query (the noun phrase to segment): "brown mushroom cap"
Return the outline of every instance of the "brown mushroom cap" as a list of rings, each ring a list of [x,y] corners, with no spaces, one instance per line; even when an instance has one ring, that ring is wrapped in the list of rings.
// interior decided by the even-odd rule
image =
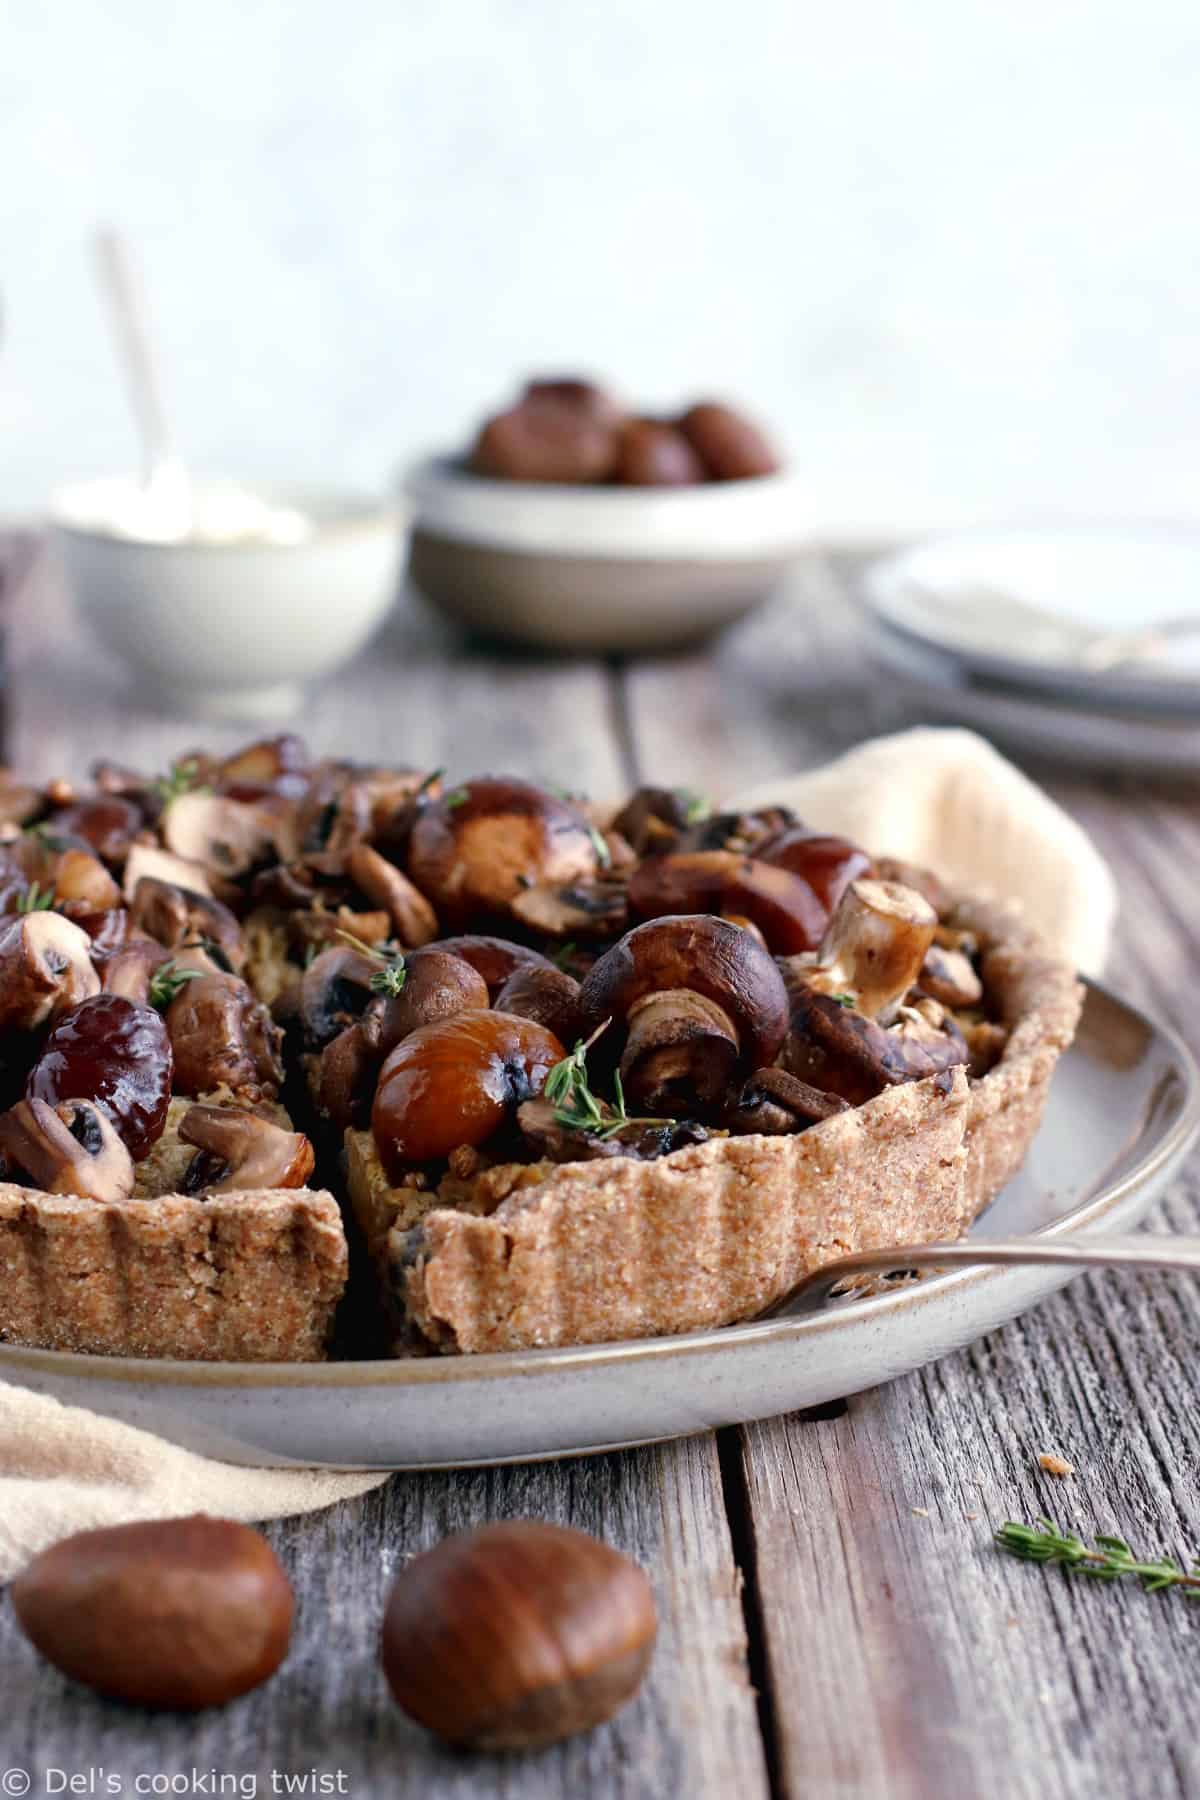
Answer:
[[[262,807],[222,794],[192,790],[176,796],[165,808],[159,825],[167,849],[190,863],[199,864],[218,880],[234,879],[268,856],[274,848],[273,820]]]
[[[493,1000],[504,984],[517,969],[532,967],[554,968],[555,964],[539,951],[504,938],[479,934],[472,934],[441,939],[426,947],[452,954],[464,960],[481,975]]]
[[[380,1039],[385,1055],[412,1031],[467,1009],[486,1009],[489,1003],[487,986],[483,978],[465,959],[431,946],[415,951],[405,959],[406,978],[400,992],[386,1000],[380,1016]]]
[[[74,1195],[105,1202],[126,1200],[134,1191],[135,1177],[131,1154],[103,1110],[87,1100],[69,1099],[55,1106],[36,1096],[20,1102],[0,1117],[0,1154],[12,1172],[20,1171],[43,1192],[61,1195]]]
[[[729,850],[665,853],[647,858],[634,870],[628,886],[629,904],[634,914],[651,920],[664,914],[711,912],[746,917],[758,926],[769,948],[779,955],[815,949],[825,929],[828,916],[806,881],[789,871]]]
[[[889,1029],[829,996],[795,982],[792,988],[791,1024],[779,1059],[786,1069],[822,1092],[836,1094],[856,1107],[889,1087],[925,1077],[969,1060],[970,1053],[960,1033],[948,1018],[940,1031],[923,1022],[906,1022]]]
[[[724,1116],[723,1122],[733,1134],[791,1135],[848,1109],[848,1102],[833,1094],[819,1090],[782,1067],[770,1067],[756,1072],[746,1084]]]
[[[102,860],[108,863],[120,863],[126,855],[134,838],[145,822],[142,809],[131,799],[115,795],[104,795],[78,801],[54,813],[49,823],[50,832],[57,836],[82,838]]]
[[[584,1033],[597,1029],[606,1019],[625,1020],[638,1001],[667,989],[689,989],[713,1001],[730,1017],[739,1035],[741,1067],[753,1070],[773,1061],[788,1028],[788,1000],[783,978],[771,955],[749,933],[721,919],[703,914],[657,918],[634,928],[596,962],[581,983],[580,1004]]]
[[[566,883],[596,875],[600,861],[587,823],[575,808],[555,795],[526,782],[507,777],[472,779],[426,806],[413,826],[409,851],[409,874],[443,919],[457,921],[505,913],[523,887]]]
[[[283,1082],[283,1070],[279,1055],[282,1035],[269,1014],[244,982],[225,974],[207,974],[187,983],[168,1007],[165,1018],[175,1060],[175,1092],[199,1096],[224,1086],[249,1098],[274,1097]]]
[[[54,911],[38,911],[14,918],[0,925],[0,1028],[7,1030],[33,1030],[55,1014],[100,992],[100,979],[91,960],[92,942],[80,927]]]
[[[219,900],[150,876],[143,876],[138,881],[130,904],[131,922],[168,949],[175,949],[189,941],[203,940],[216,946],[234,972],[243,966],[246,953],[240,927],[234,914]]]
[[[372,982],[384,966],[380,960],[339,943],[319,953],[304,972],[300,983],[299,1010],[306,1040],[312,1048],[321,1048],[360,1017],[376,995]]]
[[[548,1029],[564,1044],[573,1043],[580,1033],[579,997],[580,984],[572,975],[552,964],[529,964],[516,969],[498,991],[495,1001],[497,1010],[530,1019]]]
[[[619,1068],[624,1091],[636,1113],[672,1117],[679,1113],[707,1117],[725,1105],[741,1063],[741,1047],[738,1032],[724,1007],[692,989],[670,989],[645,996],[633,1004],[628,1017],[628,1033]]]
[[[290,1132],[254,1113],[236,1108],[202,1105],[190,1107],[179,1124],[179,1139],[198,1148],[219,1166],[209,1164],[195,1171],[195,1178],[189,1182],[189,1191],[196,1191],[195,1180],[201,1181],[203,1191],[216,1193],[304,1187],[316,1161],[311,1143],[303,1134]]]

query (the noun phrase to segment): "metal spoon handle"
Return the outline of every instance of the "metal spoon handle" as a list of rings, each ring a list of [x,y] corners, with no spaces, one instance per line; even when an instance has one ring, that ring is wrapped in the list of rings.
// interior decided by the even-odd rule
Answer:
[[[1147,1267],[1200,1271],[1200,1237],[1142,1234],[1135,1236],[1077,1236],[1061,1238],[1029,1237],[993,1242],[974,1240],[870,1250],[851,1254],[810,1273],[759,1317],[771,1318],[790,1313],[817,1310],[841,1284],[853,1276],[928,1267],[945,1268],[986,1265],[1057,1265],[1087,1267]]]

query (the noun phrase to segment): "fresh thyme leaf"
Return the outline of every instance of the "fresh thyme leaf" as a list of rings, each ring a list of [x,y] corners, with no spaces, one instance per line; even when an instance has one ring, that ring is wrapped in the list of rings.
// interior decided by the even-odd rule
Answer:
[[[180,968],[173,958],[159,966],[151,978],[148,997],[151,1005],[161,1011],[165,1010],[189,982],[198,978],[201,971],[192,969]]]
[[[428,794],[431,789],[439,782],[446,772],[445,767],[437,767],[429,772],[420,783],[413,798],[419,799]]]
[[[461,786],[444,795],[444,803],[448,809],[454,809],[466,804],[469,798],[468,788]]]
[[[16,909],[19,914],[30,914],[34,912],[50,910],[54,907],[56,898],[54,885],[41,889],[36,879],[25,892],[16,899]]]
[[[684,787],[677,787],[673,791],[684,812],[684,823],[689,826],[697,823],[709,817],[712,810],[711,803],[704,795]]]
[[[402,954],[388,962],[385,966],[370,976],[369,985],[372,991],[390,997],[398,996],[406,983],[407,971],[405,960]]]
[[[543,1097],[553,1104],[555,1121],[568,1129],[581,1130],[602,1141],[609,1139],[630,1128],[647,1125],[665,1126],[676,1122],[665,1118],[637,1118],[628,1116],[619,1071],[614,1071],[615,1106],[608,1104],[593,1093],[589,1084],[586,1066],[587,1052],[612,1022],[609,1018],[585,1041],[578,1041],[570,1054],[551,1069],[543,1088]]]
[[[1057,1564],[1097,1580],[1110,1581],[1133,1575],[1149,1594],[1177,1586],[1193,1598],[1200,1592],[1200,1566],[1186,1571],[1169,1558],[1143,1562],[1134,1556],[1128,1544],[1119,1537],[1097,1535],[1093,1548],[1077,1537],[1063,1533],[1047,1518],[1039,1518],[1035,1527],[1009,1521],[996,1531],[993,1539],[1000,1550],[1019,1559],[1042,1564]]]
[[[577,951],[577,944],[573,941],[569,941],[557,949],[553,954],[550,959],[560,970],[565,968],[567,964]]]
[[[846,992],[841,992],[832,995],[830,998],[843,1008],[853,1009],[855,1002],[853,994]]]
[[[199,765],[196,758],[185,758],[171,765],[166,776],[157,779],[150,784],[152,791],[157,794],[165,807],[186,793],[208,793],[210,789],[199,783]]]
[[[37,838],[47,850],[53,853],[62,853],[72,848],[71,840],[54,832],[54,820],[44,820],[38,823],[25,828],[27,835]]]

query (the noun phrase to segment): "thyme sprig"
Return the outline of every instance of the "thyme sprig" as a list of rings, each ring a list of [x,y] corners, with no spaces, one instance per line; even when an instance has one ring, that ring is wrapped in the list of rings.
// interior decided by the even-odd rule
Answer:
[[[673,790],[684,812],[684,822],[688,826],[698,823],[708,818],[712,811],[711,802],[703,794],[685,787],[677,787]]]
[[[611,1018],[605,1020],[587,1039],[577,1041],[572,1052],[549,1071],[543,1090],[543,1097],[553,1105],[555,1122],[569,1129],[580,1130],[603,1142],[627,1129],[642,1126],[667,1126],[676,1121],[658,1117],[636,1117],[628,1115],[619,1071],[614,1071],[615,1105],[595,1095],[590,1085],[586,1064],[587,1053],[612,1023]]]
[[[389,997],[397,997],[401,992],[407,979],[407,965],[403,950],[391,941],[378,945],[370,945],[349,931],[340,928],[336,935],[361,955],[380,962],[381,967],[370,976],[368,984],[373,992]]]
[[[1200,1592],[1200,1564],[1186,1571],[1168,1557],[1148,1562],[1138,1559],[1123,1538],[1097,1534],[1092,1547],[1076,1537],[1061,1532],[1048,1518],[1040,1517],[1035,1527],[1009,1521],[996,1531],[993,1538],[999,1550],[1023,1560],[1044,1564],[1056,1564],[1101,1581],[1113,1581],[1129,1575],[1137,1578],[1148,1594],[1178,1587],[1191,1597]]]
[[[159,966],[150,979],[148,995],[150,1005],[164,1012],[186,985],[200,976],[201,970],[180,967],[174,959],[170,959]]]
[[[212,790],[200,783],[198,758],[188,757],[171,764],[166,775],[157,779],[150,784],[152,791],[158,796],[164,808],[186,793],[206,793]]]
[[[18,914],[30,914],[34,912],[51,910],[56,904],[56,891],[53,884],[43,889],[35,879],[26,891],[17,897],[16,910]]]

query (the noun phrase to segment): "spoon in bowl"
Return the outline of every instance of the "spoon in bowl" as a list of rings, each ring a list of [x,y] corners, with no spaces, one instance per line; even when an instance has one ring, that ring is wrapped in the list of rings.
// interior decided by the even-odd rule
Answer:
[[[755,1316],[757,1320],[804,1317],[822,1311],[832,1299],[855,1298],[853,1288],[845,1285],[862,1276],[887,1276],[925,1268],[940,1270],[987,1265],[1012,1266],[1049,1265],[1108,1268],[1156,1268],[1200,1272],[1200,1236],[1144,1235],[1130,1236],[1048,1238],[1036,1236],[989,1242],[972,1240],[868,1250],[845,1256],[809,1273],[770,1306]],[[863,1297],[880,1297],[877,1290]]]

